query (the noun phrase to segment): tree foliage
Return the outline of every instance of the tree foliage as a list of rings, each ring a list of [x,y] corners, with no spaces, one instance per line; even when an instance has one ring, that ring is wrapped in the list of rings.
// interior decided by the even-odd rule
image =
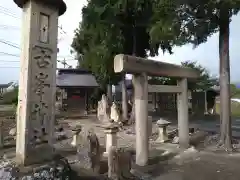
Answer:
[[[194,69],[195,70],[200,74],[200,77],[195,81],[188,81],[188,89],[192,91],[203,91],[208,89],[214,86],[214,85],[218,85],[218,79],[210,75],[210,74],[206,68],[199,64],[195,61],[186,61],[181,63],[181,66]],[[149,84],[169,85],[175,85],[177,84],[177,80],[176,78],[158,77],[153,77],[149,79]]]
[[[156,43],[160,42],[165,37],[170,41],[172,46],[177,45],[182,45],[188,43],[192,43],[196,46],[207,41],[208,37],[219,31],[220,27],[224,22],[220,16],[220,10],[224,8],[229,12],[229,15],[226,15],[227,18],[238,13],[240,8],[240,0],[198,0],[194,1],[188,0],[155,0],[155,6],[154,15],[152,21],[152,25],[150,29],[150,35],[152,40]],[[162,14],[162,6],[167,6],[168,11]],[[164,17],[166,17],[165,21],[162,21]],[[169,36],[164,35],[169,33]]]
[[[5,104],[12,104],[17,105],[18,103],[18,90],[19,86],[17,84],[11,83],[12,88],[6,91],[3,95],[2,103]]]
[[[102,84],[106,84],[106,82],[110,82],[114,84],[119,81],[119,76],[113,72],[113,60],[115,55],[120,53],[131,54],[142,57],[146,57],[149,51],[151,56],[158,55],[158,50],[160,47],[163,51],[167,50],[171,53],[171,46],[167,37],[156,43],[152,43],[149,33],[152,21],[152,17],[155,5],[154,1],[144,0],[90,0],[87,5],[82,10],[82,20],[75,32],[75,36],[72,45],[73,49],[79,54],[83,54],[83,58],[79,58],[83,66],[91,70]],[[162,11],[167,12],[168,10],[167,6],[163,6]]]
[[[200,76],[197,80],[192,82],[188,82],[188,88],[194,91],[199,90],[207,90],[212,87],[219,84],[218,78],[211,76],[209,72],[206,68],[199,64],[195,61],[186,61],[181,63],[182,66],[185,67],[191,68],[197,71],[200,75]]]
[[[220,143],[228,150],[232,150],[231,139],[231,120],[230,113],[231,115],[230,98],[230,74],[229,41],[229,26],[232,16],[238,13],[240,8],[240,0],[198,0],[194,1],[188,0],[169,0],[172,7],[170,15],[174,20],[170,25],[166,26],[168,30],[172,31],[172,34],[176,36],[175,43],[181,45],[187,43],[191,43],[197,46],[202,43],[206,42],[209,37],[216,32],[219,31],[219,42],[220,76],[220,93],[221,109],[220,113],[221,127],[221,134]],[[151,28],[153,32],[150,34],[152,39],[157,43],[162,40],[158,37],[158,30],[156,29],[161,29],[158,24],[158,21],[155,20]],[[159,17],[154,19],[162,18],[162,14],[157,12],[161,7],[156,6],[155,16]],[[156,4],[161,4],[162,0],[155,0]],[[172,37],[170,36],[170,41]]]

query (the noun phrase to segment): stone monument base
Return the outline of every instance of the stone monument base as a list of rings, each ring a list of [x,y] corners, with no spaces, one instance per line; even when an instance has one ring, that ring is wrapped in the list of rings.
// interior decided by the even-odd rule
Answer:
[[[35,164],[43,163],[44,162],[53,160],[53,157],[56,155],[55,150],[53,147],[46,143],[45,144],[41,144],[36,146],[35,147],[28,150],[27,151],[27,158],[26,156],[24,160],[24,157],[20,154],[16,154],[15,160],[16,164],[18,164],[26,166],[30,165]]]

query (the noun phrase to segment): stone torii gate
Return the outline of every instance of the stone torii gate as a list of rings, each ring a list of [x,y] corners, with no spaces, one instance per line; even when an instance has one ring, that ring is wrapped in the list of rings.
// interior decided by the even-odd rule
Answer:
[[[19,95],[17,115],[17,128],[16,151],[16,162],[19,164],[25,165],[45,160],[52,157],[54,152],[53,143],[54,133],[55,111],[56,76],[57,45],[58,27],[58,17],[66,12],[66,5],[63,0],[13,0],[19,7],[23,9],[22,18],[22,32],[21,55],[20,77],[19,84]],[[37,139],[40,140],[47,141],[47,143],[41,146],[36,145]]]
[[[179,66],[172,64],[156,61],[146,59],[127,55],[120,54],[115,56],[114,61],[114,71],[117,73],[121,73],[123,72],[133,74],[134,93],[135,113],[136,122],[135,126],[136,132],[136,164],[140,166],[147,165],[148,161],[149,151],[148,124],[148,76],[155,76],[174,77],[179,78],[177,86],[160,86],[164,89],[160,92],[174,92],[178,94],[178,118],[179,140],[180,147],[185,148],[189,147],[188,107],[187,78],[193,79],[199,77],[199,73],[192,69]],[[159,92],[159,90],[154,90]]]

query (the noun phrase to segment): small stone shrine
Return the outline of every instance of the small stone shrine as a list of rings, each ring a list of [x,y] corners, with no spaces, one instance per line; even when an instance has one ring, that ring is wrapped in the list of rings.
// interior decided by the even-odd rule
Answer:
[[[167,126],[171,124],[172,123],[163,119],[161,119],[157,121],[157,124],[159,132],[158,137],[156,141],[162,143],[163,143],[169,140],[168,135],[166,130]]]

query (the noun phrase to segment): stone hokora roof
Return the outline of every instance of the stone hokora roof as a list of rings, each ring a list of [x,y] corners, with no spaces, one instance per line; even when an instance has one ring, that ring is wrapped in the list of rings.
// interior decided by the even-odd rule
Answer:
[[[91,72],[81,69],[59,69],[56,81],[57,86],[60,87],[97,87],[99,86],[94,76],[94,75],[91,74]]]

